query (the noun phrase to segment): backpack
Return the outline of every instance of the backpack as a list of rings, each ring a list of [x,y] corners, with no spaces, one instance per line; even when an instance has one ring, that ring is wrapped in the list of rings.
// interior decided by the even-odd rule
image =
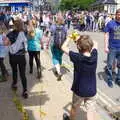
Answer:
[[[67,32],[65,29],[65,26],[61,25],[57,26],[56,24],[56,26],[53,38],[54,40],[54,45],[58,48],[60,49],[65,40],[66,40]]]

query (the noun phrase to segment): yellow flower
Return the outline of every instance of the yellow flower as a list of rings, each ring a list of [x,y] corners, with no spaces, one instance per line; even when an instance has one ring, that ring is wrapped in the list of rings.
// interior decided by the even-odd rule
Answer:
[[[77,31],[73,31],[68,37],[74,41],[78,41],[77,40],[80,35]]]

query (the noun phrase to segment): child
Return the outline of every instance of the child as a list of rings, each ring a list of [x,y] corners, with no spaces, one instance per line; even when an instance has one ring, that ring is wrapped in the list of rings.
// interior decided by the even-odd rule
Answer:
[[[50,42],[49,31],[48,30],[46,31],[45,32],[42,38],[41,43],[41,48],[45,50],[48,50],[49,48]]]
[[[95,104],[96,86],[96,76],[97,58],[97,43],[92,41],[88,35],[80,35],[76,42],[77,48],[79,52],[80,53],[74,52],[69,50],[68,46],[69,40],[70,42],[70,37],[67,38],[67,39],[62,46],[62,50],[67,54],[69,55],[71,61],[73,62],[74,66],[74,78],[71,90],[73,91],[72,107],[71,110],[70,117],[66,114],[63,115],[64,120],[75,120],[77,109],[78,108],[82,109],[81,106],[83,106],[82,102],[83,103],[84,102],[84,107],[87,113],[87,120],[95,120],[94,117],[94,109],[93,109]]]
[[[0,29],[1,27],[0,32],[0,67],[2,75],[2,79],[0,81],[1,82],[7,81],[8,73],[6,67],[4,63],[4,59],[8,52],[7,46],[8,42],[7,44],[7,38],[5,34],[6,34],[7,30],[7,29],[4,23],[2,22],[0,22]]]

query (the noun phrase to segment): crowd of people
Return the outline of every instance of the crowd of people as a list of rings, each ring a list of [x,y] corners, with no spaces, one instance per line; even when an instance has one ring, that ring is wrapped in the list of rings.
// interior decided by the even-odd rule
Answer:
[[[78,33],[74,33],[68,34],[68,30],[70,29],[71,25],[80,31],[97,31],[102,30],[105,26],[105,50],[108,54],[106,71],[108,83],[108,87],[113,87],[112,80],[113,80],[112,75],[112,69],[113,63],[117,63],[118,71],[116,82],[120,86],[120,56],[119,58],[120,52],[120,37],[119,33],[120,29],[120,9],[118,9],[114,19],[110,16],[101,13],[95,12],[94,13],[84,12],[73,13],[69,12],[63,13],[60,12],[53,16],[51,13],[35,13],[37,12],[14,13],[6,12],[5,15],[2,11],[0,14],[0,65],[2,77],[1,82],[6,81],[9,74],[4,63],[4,59],[8,52],[9,55],[9,63],[11,67],[12,73],[12,80],[11,87],[13,90],[17,90],[18,68],[20,74],[21,82],[23,87],[22,98],[28,98],[27,84],[26,69],[26,62],[27,62],[25,57],[27,52],[29,56],[29,73],[32,74],[33,72],[33,61],[35,57],[37,72],[37,78],[41,80],[42,74],[40,56],[41,49],[47,50],[51,50],[52,56],[52,61],[55,68],[54,72],[57,76],[57,80],[60,81],[62,77],[61,69],[62,59],[63,54],[65,53],[69,56],[70,60],[74,65],[74,69],[73,82],[71,90],[73,91],[72,106],[70,116],[66,114],[62,115],[64,120],[75,120],[77,109],[83,102],[87,113],[87,120],[95,120],[94,115],[94,107],[96,99],[96,92],[97,94],[96,85],[96,73],[98,53],[97,50],[97,43],[91,39],[89,35],[80,35],[78,31]],[[79,51],[75,52],[69,49],[68,45],[71,38]]]

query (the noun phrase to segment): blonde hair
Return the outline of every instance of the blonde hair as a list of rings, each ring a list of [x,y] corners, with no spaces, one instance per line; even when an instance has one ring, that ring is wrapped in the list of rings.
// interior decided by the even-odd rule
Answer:
[[[35,35],[35,28],[37,27],[37,23],[36,20],[31,20],[30,22],[29,20],[29,25],[27,30],[28,32],[28,39],[33,39]]]
[[[7,34],[8,30],[5,24],[3,23],[5,22],[0,22],[0,34],[4,34],[3,33]]]

